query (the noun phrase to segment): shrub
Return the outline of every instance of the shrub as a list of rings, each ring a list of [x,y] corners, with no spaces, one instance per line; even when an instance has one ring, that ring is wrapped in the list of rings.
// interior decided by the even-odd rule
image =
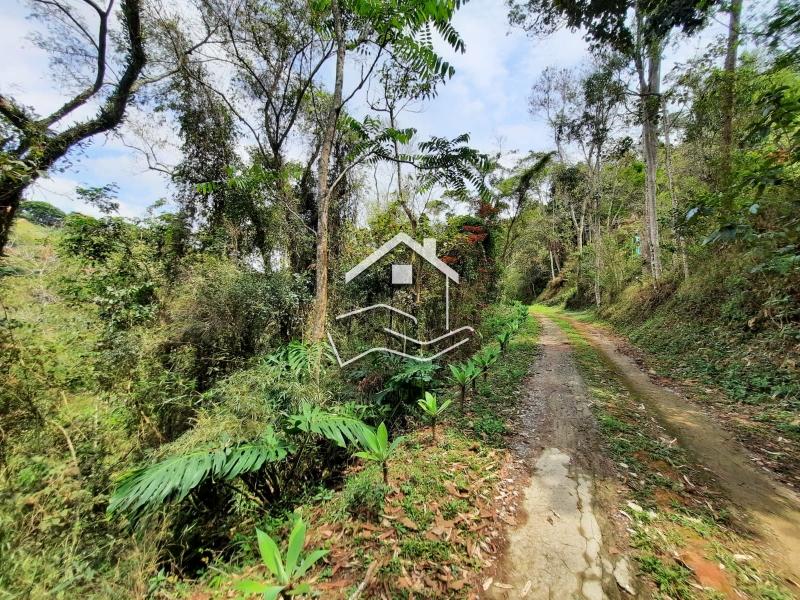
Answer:
[[[181,348],[191,350],[189,365],[193,376],[197,377],[201,390],[218,376],[242,365],[245,360],[266,349],[277,340],[287,340],[300,326],[302,319],[301,308],[305,299],[305,286],[302,280],[287,273],[264,274],[242,268],[229,261],[215,258],[205,258],[186,271],[166,304],[167,332],[166,351]]]

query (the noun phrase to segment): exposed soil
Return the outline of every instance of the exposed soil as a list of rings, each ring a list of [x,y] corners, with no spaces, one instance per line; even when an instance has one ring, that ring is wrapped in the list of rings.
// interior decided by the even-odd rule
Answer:
[[[524,486],[518,525],[507,533],[507,550],[493,578],[484,585],[487,596],[493,598],[586,598],[592,600],[621,597],[617,578],[632,588],[627,561],[616,549],[625,545],[614,543],[624,529],[609,516],[614,514],[616,486],[613,467],[600,451],[599,439],[590,407],[590,398],[575,364],[567,338],[551,320],[542,317],[541,353],[524,385],[512,447],[530,475]]]
[[[621,351],[621,341],[597,327],[570,318],[573,325],[602,355],[609,365],[621,378],[628,389],[641,400],[667,430],[713,475],[716,485],[728,495],[731,501],[741,509],[755,542],[766,550],[775,566],[794,581],[800,581],[800,499],[795,492],[774,479],[757,465],[736,440],[733,434],[725,430],[708,412],[678,393],[651,380],[650,376],[638,366],[635,360]]]

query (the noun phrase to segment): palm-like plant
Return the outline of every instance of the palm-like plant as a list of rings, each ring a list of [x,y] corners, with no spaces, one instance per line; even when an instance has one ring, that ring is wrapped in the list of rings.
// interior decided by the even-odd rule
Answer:
[[[489,368],[497,361],[500,352],[499,348],[487,347],[480,353],[474,356],[472,360],[479,370],[483,375],[485,381],[487,377]]]
[[[435,444],[436,438],[436,425],[440,417],[447,409],[451,405],[452,401],[448,399],[441,404],[439,404],[436,396],[426,391],[423,399],[418,400],[418,404],[430,421],[432,426],[432,440]]]
[[[304,547],[307,527],[303,519],[298,519],[295,524],[290,535],[284,561],[277,543],[268,535],[260,530],[256,529],[259,549],[263,563],[275,579],[275,583],[255,580],[246,580],[239,583],[237,587],[240,591],[250,594],[262,594],[265,600],[274,600],[280,596],[284,597],[310,593],[312,591],[308,583],[301,582],[307,571],[318,561],[327,554],[327,550],[316,549],[301,558],[301,553]]]
[[[504,354],[513,334],[511,329],[509,328],[500,333],[496,337],[500,345],[500,350],[502,354]]]
[[[388,438],[388,432],[384,423],[381,423],[375,431],[366,425],[363,429],[360,440],[363,450],[354,454],[365,460],[379,463],[382,469],[384,482],[388,486],[388,461],[404,438],[399,437],[390,442]]]
[[[472,389],[473,397],[476,395],[477,391],[476,387],[478,378],[481,372],[479,366],[471,358],[467,363],[470,375],[470,380]]]
[[[460,392],[460,407],[462,414],[465,410],[466,390],[470,382],[474,382],[477,374],[477,370],[473,364],[468,362],[464,364],[450,364],[449,367],[451,371],[451,378],[454,383],[459,386]]]

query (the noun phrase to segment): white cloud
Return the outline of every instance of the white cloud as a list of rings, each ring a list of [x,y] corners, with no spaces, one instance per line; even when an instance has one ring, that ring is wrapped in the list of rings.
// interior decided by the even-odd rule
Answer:
[[[531,84],[541,70],[550,64],[571,65],[579,63],[587,58],[586,45],[578,35],[563,30],[547,40],[535,40],[519,29],[512,29],[508,24],[504,5],[488,0],[477,0],[467,4],[456,14],[454,25],[466,42],[466,54],[457,54],[440,45],[439,50],[456,69],[454,77],[442,88],[438,97],[427,105],[420,116],[411,116],[422,135],[442,135],[453,136],[470,131],[473,144],[485,151],[497,150],[499,137],[502,141],[502,149],[543,150],[550,147],[549,138],[527,112],[527,100]]]
[[[96,209],[79,201],[74,189],[78,186],[88,187],[116,183],[118,187],[119,215],[127,217],[143,216],[147,208],[161,198],[169,198],[170,193],[168,177],[158,172],[150,170],[137,153],[121,144],[119,140],[112,138],[106,140],[101,136],[96,139],[95,143],[80,160],[62,173],[54,173],[49,177],[38,181],[26,191],[26,198],[47,201],[66,211],[78,211],[96,215]]]

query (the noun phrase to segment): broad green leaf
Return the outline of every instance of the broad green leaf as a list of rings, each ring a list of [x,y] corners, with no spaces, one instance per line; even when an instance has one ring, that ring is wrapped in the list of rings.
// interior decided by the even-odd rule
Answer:
[[[328,550],[316,550],[308,554],[302,562],[297,571],[297,576],[302,576],[318,561],[323,557],[328,554]]]
[[[388,430],[383,422],[378,426],[377,433],[377,439],[379,444],[379,448],[384,448],[388,447]]]
[[[263,592],[263,600],[275,600],[279,597],[280,593],[284,590],[286,586],[271,586],[267,590]]]
[[[286,571],[290,578],[293,576],[298,559],[305,543],[306,529],[306,524],[302,519],[298,519],[293,528],[289,539],[286,558]]]
[[[311,587],[308,583],[304,582],[295,586],[289,591],[287,593],[288,595],[293,596],[303,594],[308,594],[312,591]]]
[[[358,451],[360,452],[356,452],[352,455],[361,458],[365,460],[374,461],[380,460],[376,457],[376,455],[370,452],[362,451]]]
[[[235,588],[239,591],[249,594],[265,594],[272,588],[277,586],[272,586],[266,582],[253,580],[244,580],[236,583]],[[279,591],[284,588],[279,587]]]
[[[287,584],[287,578],[281,558],[279,549],[276,543],[270,536],[256,528],[259,549],[263,562],[281,584]]]

